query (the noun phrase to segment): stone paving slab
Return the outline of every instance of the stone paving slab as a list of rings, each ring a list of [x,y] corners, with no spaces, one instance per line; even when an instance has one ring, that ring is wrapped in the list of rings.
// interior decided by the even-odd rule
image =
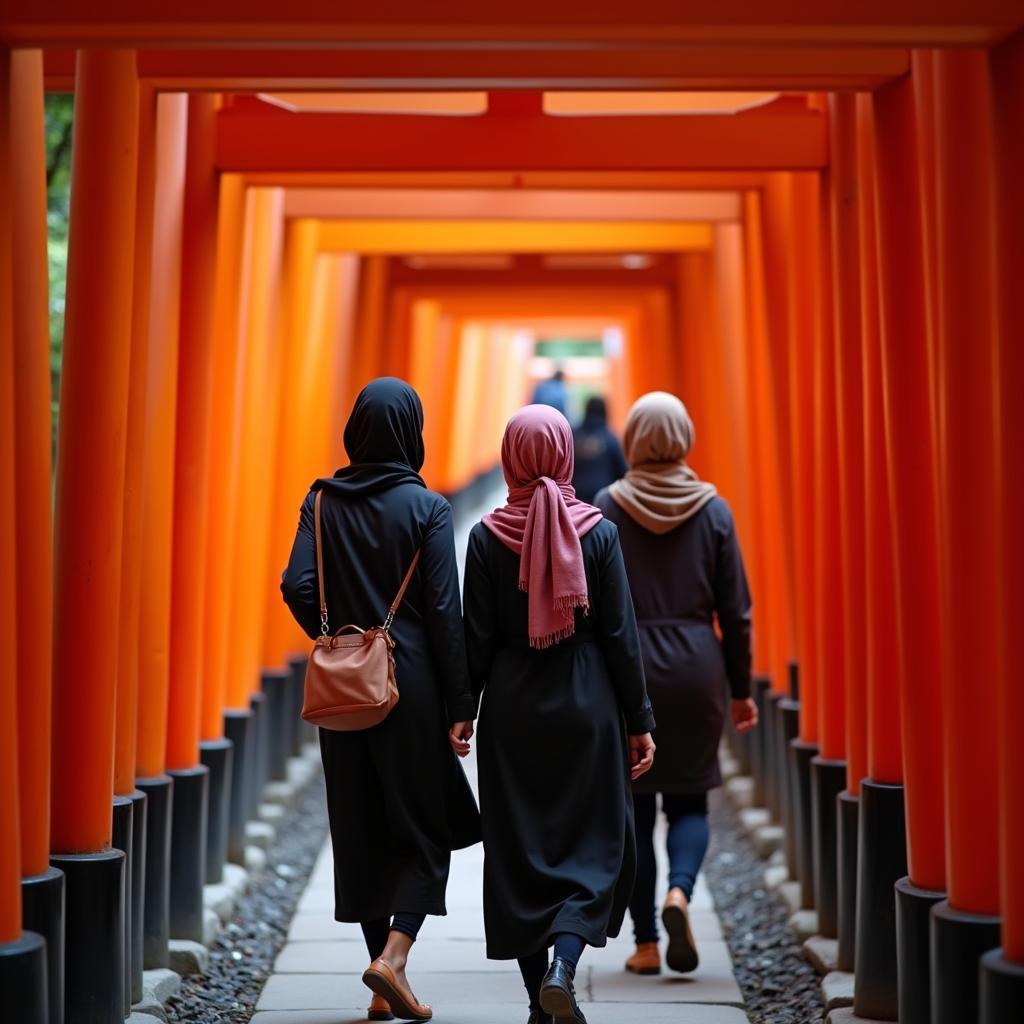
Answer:
[[[646,1004],[639,1015],[618,1004],[583,1003],[589,1024],[748,1024],[748,1018],[742,1010],[732,1007],[692,1004],[683,1007],[676,1004]],[[482,1011],[466,1006],[435,1009],[434,1021],[438,1024],[526,1024],[526,1013],[521,1003],[491,1003]],[[251,1024],[364,1024],[366,1019],[364,1006],[331,1010],[256,1012]]]
[[[726,942],[721,940],[699,943],[701,964],[693,975],[678,975],[664,970],[660,976],[643,977],[627,973],[620,967],[606,967],[594,965],[589,974],[587,993],[594,1001],[638,1004],[659,1003],[721,1003],[742,1006],[744,1001],[734,976]]]

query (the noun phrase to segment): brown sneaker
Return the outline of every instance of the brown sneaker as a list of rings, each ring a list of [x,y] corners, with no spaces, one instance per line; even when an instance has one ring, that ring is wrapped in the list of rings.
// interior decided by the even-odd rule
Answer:
[[[690,973],[698,967],[699,958],[688,915],[688,902],[681,889],[675,888],[669,892],[662,910],[662,920],[670,941],[666,953],[666,962],[670,969],[680,973]]]
[[[395,1019],[388,1002],[381,996],[374,994],[367,1011],[367,1019],[371,1021],[392,1021]]]
[[[635,953],[625,961],[625,971],[641,975],[658,975],[661,971],[661,961],[659,947],[657,942],[646,942],[637,944]]]

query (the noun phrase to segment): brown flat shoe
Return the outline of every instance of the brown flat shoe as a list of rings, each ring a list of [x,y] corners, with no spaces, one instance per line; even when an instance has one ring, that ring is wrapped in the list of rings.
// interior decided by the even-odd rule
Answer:
[[[374,994],[367,1012],[367,1019],[371,1021],[390,1021],[394,1020],[394,1016],[386,999],[381,996]]]
[[[625,971],[641,975],[658,975],[661,971],[661,961],[659,948],[657,942],[638,943],[635,953],[625,962]]]
[[[392,966],[381,956],[372,963],[362,975],[362,982],[377,995],[387,1001],[393,1014],[397,1017],[405,1020],[426,1021],[432,1019],[432,1010],[430,1006],[420,1003],[408,988],[400,984]]]
[[[699,964],[699,957],[689,920],[687,899],[680,889],[674,889],[669,892],[662,910],[662,921],[670,940],[666,953],[666,962],[671,970],[681,973],[693,972]]]

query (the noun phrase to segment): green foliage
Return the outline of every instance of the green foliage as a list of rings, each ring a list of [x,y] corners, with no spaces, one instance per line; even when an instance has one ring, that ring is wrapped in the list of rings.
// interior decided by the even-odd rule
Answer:
[[[67,259],[68,222],[70,189],[71,144],[73,121],[73,96],[66,94],[47,94],[45,104],[45,140],[46,144],[48,252],[49,266],[49,313],[51,352],[50,357],[53,417],[53,435],[55,444],[62,349]]]

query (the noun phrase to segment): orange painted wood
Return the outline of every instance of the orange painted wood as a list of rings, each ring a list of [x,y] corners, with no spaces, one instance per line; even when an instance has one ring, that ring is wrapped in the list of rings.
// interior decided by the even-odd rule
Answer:
[[[232,560],[233,587],[228,634],[231,653],[228,704],[232,707],[246,707],[252,692],[259,688],[266,590],[269,567],[271,508],[267,496],[276,485],[274,474],[277,446],[278,414],[278,374],[281,366],[280,337],[278,317],[283,235],[283,197],[279,189],[270,189],[257,196],[246,319],[246,354],[241,379],[241,436],[239,454],[239,486]],[[241,644],[235,640],[240,624],[244,623],[248,642]]]
[[[821,258],[819,184],[816,177],[795,174],[792,181],[791,209],[793,218],[787,239],[791,270],[788,276],[789,326],[790,331],[788,352],[791,448],[797,607],[797,647],[800,670],[800,739],[818,744],[820,727],[819,692],[822,685],[818,652],[817,615],[826,611],[817,607],[815,564],[817,527],[815,513],[817,487],[814,451],[815,425],[815,353],[819,333],[818,282]]]
[[[167,753],[168,769],[181,770],[198,765],[202,694],[206,667],[203,657],[203,644],[208,492],[208,468],[214,352],[213,317],[218,215],[218,178],[212,162],[213,130],[218,98],[211,94],[195,94],[188,98],[184,202],[182,216],[180,313],[174,483],[171,616]]]
[[[744,193],[744,252],[747,304],[747,339],[751,411],[750,472],[753,491],[758,497],[753,522],[755,543],[760,552],[761,580],[755,594],[757,629],[766,635],[768,666],[773,692],[788,693],[788,665],[793,653],[790,648],[789,609],[792,598],[788,573],[789,565],[778,540],[786,534],[782,525],[782,504],[776,411],[771,376],[771,356],[765,290],[762,197],[755,191]]]
[[[246,245],[246,225],[255,219],[255,190],[247,190],[240,176],[221,175],[219,190],[216,266],[215,270],[212,393],[207,495],[207,529],[203,645],[204,677],[200,736],[206,741],[222,737],[224,706],[237,710],[248,710],[248,694],[229,687],[229,646],[232,634],[231,604],[233,597],[233,553],[237,529],[240,447],[240,403],[238,376],[244,359],[243,290],[249,271],[250,246]]]
[[[947,887],[951,904],[960,910],[989,915],[999,914],[999,843],[998,744],[992,740],[998,735],[999,616],[994,614],[989,596],[998,593],[1004,553],[999,543],[1001,518],[994,408],[998,385],[994,289],[994,239],[992,219],[991,100],[986,52],[980,50],[940,51],[935,56],[938,279],[938,374],[940,517],[940,636],[944,663],[943,682],[947,824]]]
[[[825,125],[820,115],[792,103],[735,114],[682,117],[660,116],[628,117],[593,116],[572,118],[516,113],[490,114],[476,118],[312,113],[297,116],[255,101],[227,106],[219,115],[217,157],[219,167],[229,171],[365,171],[369,170],[478,171],[505,169],[552,171],[586,167],[593,170],[769,170],[821,168],[827,160]]]
[[[138,86],[133,52],[97,49],[80,52],[76,85],[76,123],[72,162],[72,189],[55,516],[54,660],[53,671],[52,849],[56,852],[88,852],[106,849],[111,841],[113,781],[115,698],[118,651],[116,625],[119,613],[120,559],[131,330],[130,294],[133,268],[138,122]]]
[[[356,309],[355,334],[347,401],[345,403],[346,413],[350,413],[359,393],[368,382],[378,376],[382,365],[381,340],[384,336],[388,285],[387,259],[379,255],[371,255],[362,260]]]
[[[999,366],[1000,377],[998,443],[1003,524],[1001,542],[1003,547],[1001,657],[999,669],[999,746],[1002,944],[1005,956],[1019,964],[1024,963],[1024,803],[1024,766],[1014,712],[1018,702],[1017,667],[1020,660],[1015,630],[1024,617],[1018,571],[1024,563],[1024,538],[1018,525],[1024,520],[1024,478],[1019,471],[1019,441],[1024,435],[1024,403],[1019,402],[1018,383],[1024,376],[1024,291],[1020,286],[1024,269],[1024,134],[1016,129],[1024,120],[1024,32],[1020,32],[990,54],[996,167]]]
[[[144,442],[147,416],[149,343],[149,305],[152,265],[155,182],[156,97],[152,89],[140,85],[138,155],[132,310],[130,373],[125,452],[125,486],[123,515],[115,738],[114,791],[121,796],[131,794],[135,788],[138,742],[138,703],[142,684],[139,668],[144,506],[144,477],[147,446]]]
[[[22,935],[21,856],[18,771],[17,616],[16,574],[9,571],[0,574],[0,774],[0,896],[0,944],[17,940]],[[12,305],[12,236],[10,162],[11,62],[9,53],[0,53],[0,565],[15,566],[16,533],[14,414],[14,347]]]
[[[187,97],[182,94],[161,94],[157,99],[155,142],[155,177],[148,329],[147,388],[145,422],[139,443],[144,446],[141,587],[139,627],[139,677],[137,773],[141,778],[161,775],[166,767],[170,669],[175,420],[177,403],[181,244],[187,124]]]
[[[33,809],[23,819],[21,861],[25,875],[37,875],[48,869],[50,776],[51,664],[41,653],[39,640],[52,632],[52,437],[47,240],[46,173],[44,130],[42,53],[34,49],[11,53],[11,213],[13,224],[13,251],[18,255],[13,264],[14,395],[17,521],[18,693],[19,735],[33,738],[19,745],[20,806]]]
[[[857,96],[858,212],[861,298],[863,433],[862,437],[865,477],[863,500],[866,608],[864,658],[865,683],[867,691],[867,772],[874,781],[891,784],[903,783],[900,687],[893,684],[899,673],[895,568],[893,546],[893,513],[886,459],[887,453],[879,297],[879,256],[876,221],[877,207],[875,175],[874,120],[871,96]]]
[[[873,98],[876,161],[881,314],[881,342],[888,474],[892,509],[898,615],[895,624],[899,641],[899,684],[904,712],[902,719],[909,872],[914,885],[943,892],[946,882],[941,665],[939,646],[937,495],[927,322],[913,84],[908,79],[878,89]]]

